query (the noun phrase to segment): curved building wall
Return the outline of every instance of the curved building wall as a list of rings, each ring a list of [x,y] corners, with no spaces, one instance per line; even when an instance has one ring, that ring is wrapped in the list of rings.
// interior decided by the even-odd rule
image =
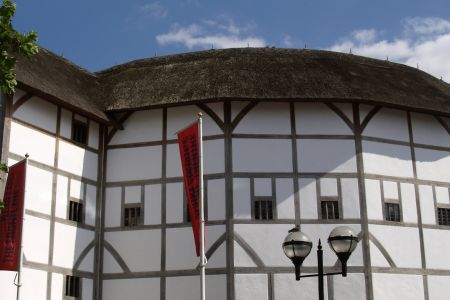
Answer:
[[[123,123],[125,130],[114,133],[107,147],[105,218],[105,244],[103,294],[106,299],[119,299],[117,289],[129,294],[139,291],[143,295],[149,293],[156,299],[198,299],[198,273],[191,228],[187,216],[178,149],[175,133],[194,120],[199,109],[204,112],[206,205],[207,209],[208,294],[211,299],[291,299],[293,289],[301,299],[316,299],[316,279],[306,279],[295,283],[291,262],[282,254],[281,243],[288,231],[296,224],[316,242],[321,238],[323,242],[336,225],[349,225],[359,234],[361,241],[350,259],[348,278],[333,277],[326,280],[326,293],[329,299],[397,299],[444,299],[448,291],[439,283],[450,279],[450,266],[446,265],[450,240],[448,227],[437,225],[437,207],[449,208],[449,128],[447,119],[403,110],[364,105],[313,103],[236,101],[232,102],[171,107],[135,112]],[[123,208],[138,203],[144,212],[143,224],[135,228],[124,228],[123,223]],[[273,202],[273,221],[255,220],[255,202],[261,199]],[[339,220],[323,220],[321,202],[329,200],[338,201]],[[385,203],[399,204],[401,221],[386,221]],[[336,256],[325,245],[324,260],[327,271],[339,270]],[[303,273],[316,271],[316,256],[313,250],[304,263]]]
[[[101,125],[81,115],[37,97],[22,101],[27,93],[19,91],[11,102],[4,156],[10,164],[30,154],[25,229],[24,295],[31,299],[63,299],[66,274],[82,277],[82,299],[198,299],[199,281],[192,231],[186,210],[176,132],[195,120],[199,110],[204,112],[205,189],[207,224],[207,299],[293,299],[317,299],[317,280],[309,277],[295,282],[292,264],[282,253],[281,244],[288,230],[297,225],[310,236],[316,248],[319,237],[326,244],[329,232],[338,225],[348,225],[358,233],[361,241],[349,261],[348,277],[333,276],[325,280],[326,299],[445,299],[449,293],[450,271],[450,227],[438,224],[438,208],[449,208],[450,152],[449,120],[439,116],[383,107],[345,103],[265,102],[236,101],[158,108],[121,114],[124,130],[109,129],[104,136],[107,142],[103,158]],[[84,146],[71,141],[72,123],[76,120],[89,123],[88,145]],[[15,299],[14,273],[0,272],[0,283],[5,299]],[[260,200],[272,202],[273,220],[256,220],[255,203]],[[71,200],[84,203],[83,222],[68,221],[68,204]],[[324,244],[324,261],[326,272],[340,271],[338,260],[328,246]],[[339,219],[325,220],[321,209],[323,201],[337,201]],[[125,226],[125,208],[141,208],[141,223],[137,226]],[[399,205],[401,221],[386,221],[385,205]],[[304,274],[316,272],[316,253],[314,248],[301,270]]]

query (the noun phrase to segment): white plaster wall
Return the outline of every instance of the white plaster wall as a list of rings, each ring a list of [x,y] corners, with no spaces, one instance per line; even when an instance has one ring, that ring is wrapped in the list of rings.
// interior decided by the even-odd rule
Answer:
[[[226,242],[222,242],[220,246],[213,252],[212,256],[208,258],[208,262],[206,266],[206,269],[220,268],[226,268],[226,253],[227,251],[226,246]]]
[[[416,300],[424,300],[424,293],[422,277],[421,275],[414,275],[392,274],[384,274],[374,273],[372,276],[374,295],[374,300],[397,300],[401,299]]]
[[[330,172],[356,172],[355,146],[354,141],[348,140],[325,140],[303,139],[299,139],[297,142],[297,157],[299,165],[299,172],[322,172],[326,173]]]
[[[409,132],[406,111],[384,108],[383,108],[376,113],[370,121],[365,129],[362,134],[366,136],[376,137],[404,141],[409,141]]]
[[[182,172],[181,161],[178,143],[174,144],[168,144],[166,148],[167,153],[166,168],[166,176],[169,177],[178,177],[182,176]]]
[[[161,238],[161,230],[146,230],[114,232],[105,232],[105,240],[110,243],[123,259],[132,272],[155,271],[160,270],[160,266],[161,248],[160,244]]]
[[[282,250],[281,245],[288,232],[294,226],[291,224],[234,224],[235,232],[238,234],[249,244],[262,260],[266,266],[291,266],[292,264],[288,258],[286,258]],[[266,242],[270,239],[270,243]]]
[[[408,222],[417,223],[417,209],[416,202],[415,189],[413,184],[403,183],[402,182],[400,186],[402,201],[401,199],[403,221]]]
[[[363,141],[363,152],[364,169],[365,173],[390,176],[407,177],[413,177],[413,173],[410,148],[406,146],[395,145],[375,142]]]
[[[251,210],[250,179],[244,178],[233,178],[233,210],[234,218],[239,219],[251,219]]]
[[[45,271],[30,269],[25,267],[22,271],[22,284],[20,298],[23,299],[44,300],[46,299],[47,285],[47,272]],[[3,300],[3,290],[2,292],[2,300]],[[15,297],[10,299],[16,299]]]
[[[234,279],[235,291],[235,300],[268,300],[268,279],[266,274],[236,274]]]
[[[168,139],[176,139],[176,133],[184,128],[189,125],[197,121],[198,113],[202,110],[197,107],[192,105],[187,106],[183,106],[171,108],[168,108],[167,117],[168,118],[167,125],[167,133]],[[203,113],[203,135],[205,136],[219,134],[223,134],[222,130],[218,127],[216,123],[210,118],[208,114]]]
[[[431,115],[425,114],[412,113],[411,116],[414,142],[419,144],[423,144],[434,145],[439,146],[450,147],[450,136],[443,126],[439,123],[435,117]]]
[[[369,225],[369,232],[378,239],[389,254],[397,266],[401,268],[421,268],[420,240],[419,239],[419,232],[417,228],[379,225]]]
[[[52,273],[51,276],[52,280],[51,293],[51,300],[62,300],[64,281],[65,277],[61,274],[56,273]]]
[[[80,181],[72,178],[70,181],[70,197],[83,200],[84,198],[84,194],[85,184]]]
[[[335,178],[321,178],[320,181],[320,195],[323,196],[330,196],[334,197],[338,196],[338,188],[337,179]]]
[[[104,248],[103,253],[104,253],[103,260],[103,272],[104,274],[115,273],[123,273],[124,271],[117,261],[106,248]]]
[[[68,178],[64,176],[58,174],[57,179],[56,201],[55,212],[55,216],[61,218],[65,218],[67,217],[67,213],[68,191]]]
[[[113,188],[106,188],[105,205],[105,227],[116,227],[121,225],[121,188],[115,187]]]
[[[95,226],[96,208],[96,194],[97,190],[95,186],[88,184],[86,184],[86,191],[85,208],[85,218],[84,220],[87,225]]]
[[[393,199],[398,200],[399,198],[399,194],[397,182],[388,181],[384,181],[382,182],[383,186],[383,191],[385,199]]]
[[[194,238],[192,228],[190,225],[189,227],[175,228],[168,228],[166,231],[166,270],[176,270],[195,269],[199,263],[199,259],[196,255]],[[225,231],[225,226],[221,225],[215,226],[206,226],[206,242],[205,250],[207,251],[211,246]]]
[[[351,103],[332,103],[341,110],[352,123],[353,121],[353,104]]]
[[[10,140],[9,151],[17,155],[24,156],[27,152],[30,156],[30,159],[43,163],[47,165],[53,166],[55,153],[55,138],[24,126],[12,121],[11,124]]]
[[[276,179],[276,187],[277,219],[295,219],[294,191],[293,180],[291,179],[283,179],[279,178],[281,179]]]
[[[253,260],[241,246],[235,241],[233,242],[234,252],[234,266],[237,267],[257,267]]]
[[[59,147],[58,166],[60,169],[79,176],[91,179],[97,181],[97,154],[72,144],[68,143],[64,141],[59,141]]]
[[[327,135],[334,134],[352,134],[351,130],[341,118],[324,104],[320,103],[295,103],[296,127],[297,134],[323,134]]]
[[[301,231],[307,234],[310,238],[313,243],[313,247],[311,252],[305,260],[303,264],[305,266],[317,266],[317,254],[316,250],[319,239],[321,239],[324,251],[323,254],[323,258],[324,266],[334,266],[338,260],[337,256],[334,253],[327,244],[327,240],[331,231],[338,225],[334,224],[302,224]],[[363,264],[362,247],[360,242],[357,247],[354,251],[350,257],[348,261],[348,266],[362,266]],[[357,224],[341,224],[338,226],[347,226],[353,229],[354,232],[358,235],[361,231],[361,227]],[[281,239],[282,238],[286,237],[287,231],[286,234],[281,235]],[[290,261],[288,258],[283,255],[285,260]],[[281,245],[281,242],[278,244]]]
[[[52,190],[52,185],[53,175],[52,173],[30,165],[28,165],[27,170],[26,187],[26,191],[25,208],[31,210],[47,214],[51,214]]]
[[[13,117],[31,124],[56,134],[57,106],[47,101],[41,99],[37,97],[33,97],[22,105],[14,112]]]
[[[2,300],[17,300],[16,295],[16,288],[13,283],[15,278],[16,272],[2,271],[0,271],[0,284]]]
[[[416,157],[417,173],[418,178],[420,179],[436,181],[449,182],[450,180],[450,152],[427,149],[415,148]]]
[[[46,264],[48,263],[49,248],[50,232],[50,221],[28,215],[25,215],[24,230],[24,237],[23,248],[24,254],[28,261],[36,262]]]
[[[436,276],[428,275],[427,280],[428,278],[428,285],[429,299],[436,300],[448,300],[448,298],[450,294],[450,276]]]
[[[249,101],[234,101],[232,102],[231,103],[231,120],[234,120],[237,115],[242,111],[242,109],[250,103]]]
[[[274,274],[274,290],[275,300],[289,300],[293,299],[298,300],[317,300],[318,281],[312,278],[303,279],[299,282],[295,280],[294,272],[286,274]],[[325,289],[326,283],[325,279],[324,294],[326,299],[328,299],[327,290]],[[302,275],[306,275],[308,273],[302,273]]]
[[[99,147],[99,134],[100,134],[99,130],[99,125],[97,122],[91,121],[90,120],[89,124],[88,146],[94,148],[94,149],[98,149]]]
[[[111,145],[122,144],[145,142],[152,141],[158,141],[162,140],[162,109],[156,109],[152,110],[139,111],[135,112],[123,123],[124,130],[118,130],[114,135],[109,144]],[[170,140],[173,137],[169,137]]]
[[[82,288],[81,295],[83,300],[92,300],[93,298],[93,281],[92,279],[82,278]]]
[[[254,195],[257,196],[272,196],[272,179],[270,178],[255,178],[254,181]]]
[[[144,225],[148,225],[159,224],[161,223],[161,185],[157,184],[158,185],[146,185],[144,188],[144,202],[145,200],[144,209],[145,210],[144,217]]]
[[[436,213],[435,208],[433,191],[431,186],[420,185],[419,188],[419,196],[422,221],[423,224],[436,224]]]
[[[310,178],[305,178],[303,179],[299,179],[299,185],[300,207],[300,217],[303,219],[318,219],[317,196],[316,183],[316,179]]]
[[[61,108],[60,132],[60,135],[68,139],[71,139],[71,135],[72,117],[72,112]]]
[[[199,276],[178,276],[174,277],[170,277],[166,278],[166,300],[196,300],[200,298],[200,291],[199,287],[200,285]],[[227,290],[226,275],[207,275],[206,278],[206,299],[223,300],[227,299]]]
[[[375,106],[371,105],[364,104],[360,104],[359,106],[359,110],[360,118],[361,121],[365,119],[365,118],[368,114]]]
[[[209,221],[216,220],[225,220],[225,214],[226,209],[225,205],[226,203],[225,194],[225,179],[218,179],[216,180],[208,180],[207,183],[208,190],[207,191],[208,218]]]
[[[108,150],[107,157],[107,173],[106,178],[108,182],[121,181],[140,180],[157,178],[161,178],[161,172],[162,146],[152,146],[150,147],[143,147],[119,149],[114,149]]]
[[[429,229],[424,228],[423,230],[425,251],[426,267],[432,269],[450,269],[450,231],[447,230]]]
[[[273,139],[235,139],[233,141],[233,171],[238,172],[292,172],[292,148],[291,141],[288,139],[279,140]]]
[[[86,272],[90,272],[93,273],[94,271],[94,246],[88,253],[84,258],[80,264],[78,268],[78,270]]]
[[[72,226],[59,223],[55,223],[54,242],[53,255],[54,253],[53,261],[54,265],[67,268],[72,268],[81,253],[94,238],[94,232]]]
[[[289,103],[258,103],[240,122],[233,133],[256,134],[291,134],[290,118]]]
[[[166,186],[166,223],[179,223],[183,222],[184,203],[183,200],[183,183],[168,183]]]
[[[334,286],[334,300],[356,300],[365,299],[366,294],[365,289],[365,283],[364,274],[356,273],[348,273],[347,277],[337,276],[333,276]]]
[[[369,220],[383,220],[383,206],[381,192],[380,181],[376,180],[366,179],[365,182],[366,197],[367,209],[367,215]]]
[[[380,249],[371,241],[369,241],[370,253],[370,261],[372,266],[379,267],[387,267],[387,268],[391,267],[390,263],[388,262],[386,258],[382,253]]]
[[[359,219],[360,217],[359,190],[358,185],[358,180],[353,178],[342,178],[341,181],[342,198],[343,216],[344,219],[354,218]]]
[[[122,300],[126,299],[139,300],[160,300],[160,278],[135,278],[133,279],[123,279],[107,280],[103,280],[103,298],[110,300]]]
[[[449,197],[449,191],[447,187],[445,187],[435,186],[436,202],[440,204],[450,204]]]
[[[139,203],[141,202],[141,186],[129,186],[125,187],[125,197],[124,201],[126,204]]]

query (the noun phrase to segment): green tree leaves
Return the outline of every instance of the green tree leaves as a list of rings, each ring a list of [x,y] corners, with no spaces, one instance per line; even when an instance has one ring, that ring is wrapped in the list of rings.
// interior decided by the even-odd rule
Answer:
[[[21,34],[14,29],[12,25],[12,18],[14,15],[16,7],[14,3],[10,0],[2,0],[2,5],[0,8],[0,77],[1,91],[5,94],[13,94],[17,85],[16,76],[14,69],[16,61],[15,55],[20,54],[23,56],[28,58],[37,53],[39,49],[35,43],[37,39],[37,33],[33,31],[26,34]]]

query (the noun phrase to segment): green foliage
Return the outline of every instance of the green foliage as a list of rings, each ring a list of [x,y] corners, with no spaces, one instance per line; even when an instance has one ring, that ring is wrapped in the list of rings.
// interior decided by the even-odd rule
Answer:
[[[16,61],[15,54],[20,54],[28,58],[37,53],[39,49],[35,43],[37,39],[37,33],[32,31],[26,34],[21,34],[14,29],[12,25],[12,18],[14,15],[16,7],[14,3],[10,0],[2,0],[2,5],[0,8],[0,77],[1,91],[5,94],[13,94],[17,85],[16,76],[14,69]]]

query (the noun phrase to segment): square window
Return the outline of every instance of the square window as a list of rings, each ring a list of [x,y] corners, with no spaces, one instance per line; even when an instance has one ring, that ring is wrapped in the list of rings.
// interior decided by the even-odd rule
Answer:
[[[141,208],[139,207],[125,207],[124,214],[124,225],[125,227],[129,227],[141,225]]]
[[[336,200],[324,200],[326,201],[321,201],[321,213],[322,219],[339,219],[339,202]]]
[[[385,203],[385,220],[390,221],[401,222],[400,207],[399,203]]]
[[[72,276],[68,275],[66,276],[65,287],[65,296],[70,297],[79,298],[80,296],[80,278],[76,276]]]
[[[438,208],[438,221],[439,225],[450,225],[450,208]]]
[[[81,223],[82,222],[83,210],[83,205],[82,203],[71,200],[70,199],[69,206],[69,217],[68,215],[69,220]]]
[[[72,140],[78,143],[85,145],[87,145],[87,141],[88,127],[87,123],[82,122],[77,120],[73,120],[72,125]]]
[[[254,204],[254,218],[257,220],[272,220],[273,218],[273,201],[270,199],[255,199]]]

